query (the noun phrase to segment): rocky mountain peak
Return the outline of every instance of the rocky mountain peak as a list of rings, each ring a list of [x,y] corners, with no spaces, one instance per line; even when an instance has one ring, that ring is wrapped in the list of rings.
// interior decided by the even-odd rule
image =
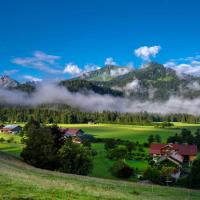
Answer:
[[[8,76],[3,76],[1,77],[0,78],[0,88],[13,88],[18,86],[20,84],[15,80],[13,79]]]

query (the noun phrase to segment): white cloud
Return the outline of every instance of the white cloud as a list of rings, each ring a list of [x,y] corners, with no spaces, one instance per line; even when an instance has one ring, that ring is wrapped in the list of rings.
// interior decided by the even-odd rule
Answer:
[[[200,91],[200,86],[199,82],[195,81],[194,82],[187,84],[187,88],[194,91]]]
[[[32,57],[16,58],[13,59],[12,62],[13,63],[17,65],[24,66],[22,67],[27,67],[40,70],[51,74],[57,74],[62,73],[62,70],[56,68],[54,67],[58,65],[56,61],[60,59],[60,57],[58,56],[53,55],[49,55],[43,52],[39,51],[35,51]]]
[[[200,61],[193,60],[191,63],[191,64],[196,65],[200,65]]]
[[[200,107],[200,98],[190,99],[186,99],[179,97],[174,96],[170,97],[168,101],[163,102],[153,101],[143,101],[126,98],[119,97],[115,97],[108,95],[102,95],[91,92],[88,92],[87,94],[76,92],[78,93],[72,93],[67,90],[63,87],[59,87],[54,84],[47,84],[45,83],[40,86],[37,91],[30,96],[25,93],[17,91],[13,91],[2,89],[0,89],[0,103],[6,104],[17,105],[30,105],[34,106],[49,103],[55,103],[66,104],[71,106],[80,108],[82,110],[93,111],[97,111],[101,112],[106,110],[110,111],[123,112],[133,112],[131,113],[139,112],[160,113],[164,114],[173,113],[188,113],[195,114],[199,115],[200,113],[199,107]]]
[[[171,61],[178,62],[191,62],[195,60],[199,60],[200,59],[200,55],[197,55],[193,56],[184,57],[176,59],[171,59]]]
[[[200,76],[200,64],[199,66],[195,66],[191,64],[187,64],[183,63],[183,64],[176,65],[174,68],[177,72],[183,74],[187,74],[195,76]]]
[[[164,65],[165,67],[172,68],[176,66],[176,63],[172,61],[168,61],[170,62],[166,62]]]
[[[165,63],[164,66],[167,67],[174,69],[179,75],[182,74],[186,74],[196,76],[200,76],[200,61],[197,59],[200,59],[200,56],[198,55],[196,55],[196,56],[176,59],[171,60]]]
[[[101,68],[98,66],[93,64],[87,65],[85,66],[83,70],[76,65],[71,62],[65,65],[64,69],[61,69],[61,68],[58,62],[61,58],[60,56],[50,55],[40,51],[35,51],[32,57],[16,58],[15,58],[11,61],[15,64],[25,67],[27,67],[35,69],[46,72],[52,74],[61,74],[80,75],[81,73],[85,73]]]
[[[29,75],[25,75],[22,77],[30,81],[37,82],[41,82],[42,80],[43,79],[32,76]]]
[[[82,70],[78,67],[79,66],[72,63],[68,63],[65,67],[64,71],[62,72],[67,73],[73,75],[77,75],[81,73]]]
[[[12,70],[4,70],[4,74],[6,75],[10,75],[15,74],[20,70],[14,69]]]
[[[153,46],[149,47],[147,46],[143,46],[141,47],[137,49],[136,48],[134,52],[136,56],[141,58],[146,61],[149,61],[151,56],[155,57],[159,52],[161,48],[160,46]]]
[[[108,57],[110,58],[106,58],[105,63],[105,65],[116,65],[116,63],[112,57]]]
[[[60,58],[60,56],[50,55],[49,55],[45,53],[40,51],[36,51],[34,54],[35,58],[39,59],[38,60],[46,62],[50,64],[56,64],[56,60],[59,60]]]

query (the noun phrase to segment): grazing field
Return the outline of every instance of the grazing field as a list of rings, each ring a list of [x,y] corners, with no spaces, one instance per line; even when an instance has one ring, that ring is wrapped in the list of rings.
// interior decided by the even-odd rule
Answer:
[[[23,146],[22,144],[8,143],[0,143],[0,151],[6,152],[17,157],[19,157],[22,150]]]
[[[166,139],[170,136],[180,132],[182,128],[186,128],[191,130],[193,133],[196,129],[200,128],[200,124],[192,124],[177,122],[173,122],[174,126],[173,127],[165,128],[160,128],[152,126],[134,125],[130,125],[110,124],[58,124],[58,126],[63,127],[75,128],[79,128],[83,130],[87,133],[92,135],[98,138],[112,138],[128,140],[137,141],[141,143],[146,142],[149,135],[152,134],[159,134],[164,142],[166,142]],[[15,123],[23,127],[25,123]],[[2,133],[0,133],[0,138],[2,137]],[[7,134],[3,134],[5,138]],[[18,137],[17,140],[20,140],[20,137]]]
[[[0,151],[7,152],[10,154],[14,155],[15,156],[19,157],[23,147],[23,144],[21,144],[21,137],[17,135],[12,135],[5,133],[0,133],[0,139],[4,138],[5,142],[0,142]]]
[[[167,137],[176,133],[180,132],[183,127],[190,129],[194,132],[198,128],[200,128],[200,124],[193,124],[175,123],[174,122],[175,126],[171,128],[159,128],[152,126],[125,125],[111,124],[96,124],[92,125],[86,124],[58,124],[58,126],[67,127],[80,128],[86,132],[86,133],[91,134],[98,138],[116,138],[133,141],[137,141],[141,143],[146,142],[149,135],[152,134],[159,134],[161,137],[163,142],[166,142]],[[106,157],[106,152],[104,148],[104,143],[95,143],[91,146],[97,151],[97,155],[95,156],[93,161],[94,167],[92,171],[89,175],[91,176],[105,178],[116,179],[111,173],[110,171],[113,161],[112,161]],[[24,145],[20,144],[21,137],[19,136],[0,133],[0,138],[8,139],[12,138],[13,141],[9,143],[5,142],[4,143],[0,142],[0,151],[3,151],[19,157],[21,151]],[[138,160],[137,161],[133,160],[127,160],[127,164],[142,172],[148,165],[146,161]],[[145,149],[146,153],[148,153],[148,149]],[[19,124],[22,126],[25,124]]]
[[[13,200],[25,199],[30,200],[64,200],[62,199],[71,200],[93,200],[97,199],[108,200],[113,200],[117,199],[122,200],[147,200],[151,199],[156,200],[200,200],[200,191],[170,187],[165,187],[153,185],[134,183],[130,182],[101,179],[62,173],[38,169],[28,165],[17,159],[7,154],[0,152],[0,199]]]
[[[12,142],[19,143],[21,142],[21,136],[17,135],[13,135],[6,133],[0,133],[0,138],[2,138],[6,140],[12,140]]]
[[[66,127],[80,128],[86,132],[86,133],[91,134],[96,137],[99,138],[113,138],[127,140],[137,141],[141,143],[146,142],[147,142],[148,136],[151,134],[159,134],[161,137],[163,142],[166,142],[166,139],[170,136],[180,132],[182,127],[183,128],[187,128],[193,131],[193,132],[198,128],[200,128],[200,124],[194,124],[178,123],[174,123],[175,125],[174,127],[168,128],[160,128],[152,126],[133,125],[129,125],[109,124],[96,124],[92,125],[88,124],[58,124],[59,126]]]
[[[94,143],[93,145],[92,143],[92,148],[96,150],[97,151],[97,155],[94,158],[93,163],[94,167],[91,173],[90,172],[90,176],[105,178],[110,178],[114,179],[116,177],[112,176],[112,175],[109,169],[110,169],[112,165],[112,161],[110,159],[106,158],[106,152],[104,148],[104,144],[102,143]]]

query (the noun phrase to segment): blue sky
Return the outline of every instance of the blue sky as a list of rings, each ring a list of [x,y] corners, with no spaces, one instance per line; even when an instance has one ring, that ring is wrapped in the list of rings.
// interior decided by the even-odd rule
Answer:
[[[137,67],[151,59],[182,71],[195,74],[200,74],[200,13],[200,1],[196,0],[112,0],[4,0],[0,0],[0,63],[1,75],[8,74],[18,80],[24,81],[35,77],[40,79],[57,78],[68,78],[89,69],[95,69],[104,65],[105,61],[124,66],[132,64]],[[147,47],[139,50],[139,54],[135,54],[135,50],[145,46]]]

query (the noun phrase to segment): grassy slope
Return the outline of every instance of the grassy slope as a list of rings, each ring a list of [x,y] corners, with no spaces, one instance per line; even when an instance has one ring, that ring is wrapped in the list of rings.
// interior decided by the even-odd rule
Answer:
[[[108,199],[139,200],[147,200],[151,199],[158,200],[184,200],[188,199],[192,200],[196,200],[200,199],[200,191],[190,191],[186,189],[172,188],[134,183],[122,181],[107,180],[103,179],[93,178],[48,171],[34,168],[4,153],[0,153],[0,199],[14,199],[45,200],[49,199],[53,200],[62,199],[70,200],[83,199],[83,200]]]

